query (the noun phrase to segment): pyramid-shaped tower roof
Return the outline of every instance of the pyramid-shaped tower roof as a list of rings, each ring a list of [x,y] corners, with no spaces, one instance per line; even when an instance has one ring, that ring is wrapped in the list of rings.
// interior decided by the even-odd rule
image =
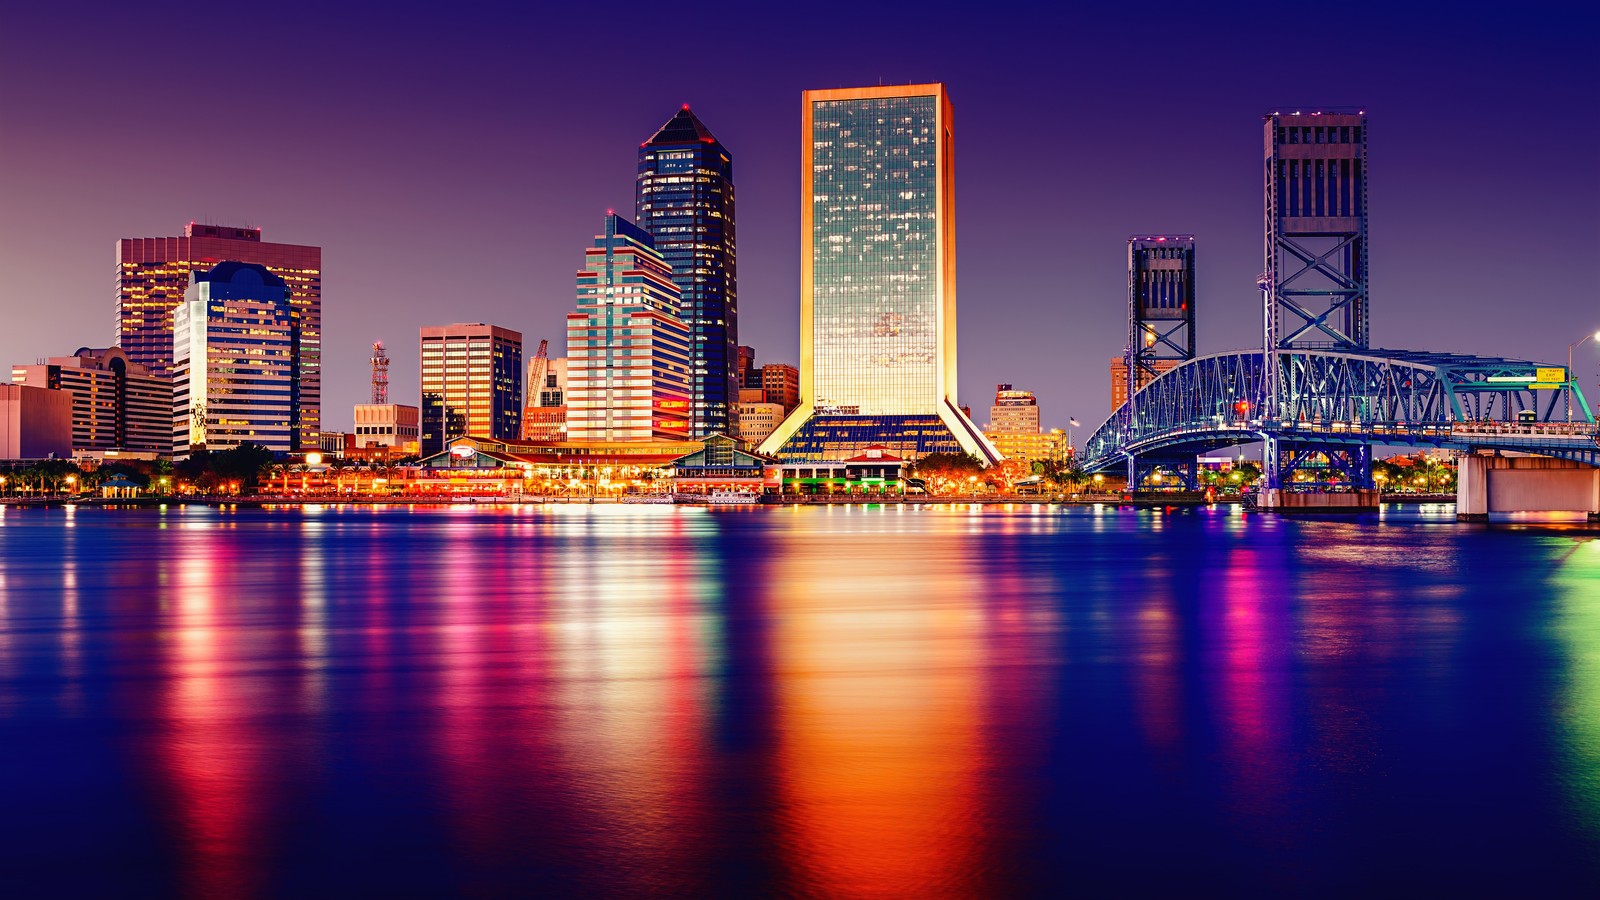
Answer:
[[[709,130],[693,113],[687,103],[658,130],[658,132],[643,146],[695,143],[719,143]]]

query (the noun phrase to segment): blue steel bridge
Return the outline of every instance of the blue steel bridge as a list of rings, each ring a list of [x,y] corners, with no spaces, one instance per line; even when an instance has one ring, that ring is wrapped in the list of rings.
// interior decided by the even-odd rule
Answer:
[[[1195,356],[1194,240],[1192,235],[1137,235],[1129,239],[1128,330],[1125,358],[1129,397],[1087,440],[1080,459],[1090,472],[1126,467],[1130,489],[1136,489],[1153,468],[1166,468],[1196,488],[1195,455],[1227,446],[1262,443],[1264,488],[1280,488],[1296,470],[1313,461],[1341,469],[1354,485],[1370,489],[1371,446],[1378,445],[1523,452],[1600,466],[1594,415],[1569,368],[1522,360],[1371,348],[1367,202],[1367,116],[1364,109],[1270,112],[1263,122],[1264,271],[1257,282],[1263,305],[1261,350]]]
[[[1378,445],[1526,452],[1600,465],[1600,441],[1590,406],[1569,372],[1562,383],[1538,383],[1539,369],[1561,368],[1530,361],[1414,351],[1302,349],[1219,353],[1192,359],[1158,376],[1121,406],[1088,438],[1082,452],[1083,466],[1093,472],[1127,466],[1132,486],[1158,465],[1194,486],[1194,456],[1219,448],[1257,442],[1264,445],[1264,473],[1271,488],[1314,456],[1343,471],[1354,485],[1370,487],[1370,447]]]

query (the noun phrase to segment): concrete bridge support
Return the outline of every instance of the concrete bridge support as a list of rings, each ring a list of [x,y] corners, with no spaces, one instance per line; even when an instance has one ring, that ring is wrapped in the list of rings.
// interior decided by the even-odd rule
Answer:
[[[1517,457],[1471,455],[1460,458],[1457,477],[1457,518],[1466,521],[1489,521],[1492,515],[1516,513],[1535,514],[1559,514],[1586,513],[1589,521],[1600,521],[1600,469],[1569,460],[1535,456]]]

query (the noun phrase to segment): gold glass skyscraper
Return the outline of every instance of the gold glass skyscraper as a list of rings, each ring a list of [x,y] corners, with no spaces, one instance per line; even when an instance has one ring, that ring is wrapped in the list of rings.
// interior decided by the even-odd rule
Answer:
[[[966,452],[992,463],[999,455],[957,405],[954,177],[951,105],[943,84],[808,91],[803,94],[800,405],[763,444],[761,450],[789,461],[844,459],[870,444],[880,444],[911,458],[936,452]]]

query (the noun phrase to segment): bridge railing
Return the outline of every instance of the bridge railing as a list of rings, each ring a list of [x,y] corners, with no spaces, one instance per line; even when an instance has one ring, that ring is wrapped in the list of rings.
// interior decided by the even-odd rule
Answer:
[[[1596,423],[1581,422],[1569,423],[1515,423],[1488,421],[1458,422],[1453,429],[1454,435],[1464,437],[1523,436],[1539,438],[1566,438],[1596,439],[1599,434]]]

